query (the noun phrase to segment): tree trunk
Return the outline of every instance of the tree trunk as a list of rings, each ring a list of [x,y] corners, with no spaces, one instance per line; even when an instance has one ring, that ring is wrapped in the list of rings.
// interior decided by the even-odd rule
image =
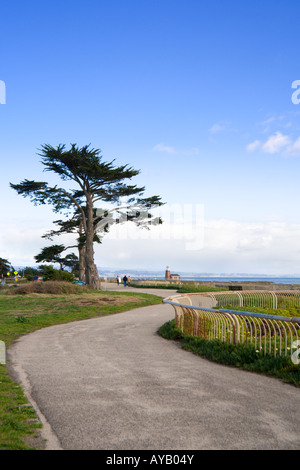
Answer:
[[[85,258],[85,272],[86,282],[91,288],[96,289],[100,289],[100,284],[98,272],[96,266],[94,262],[94,249],[93,245],[94,241],[94,235],[93,212],[93,206],[91,201],[87,201],[87,207],[86,230],[86,235]]]
[[[79,257],[79,280],[83,282],[85,282],[86,278],[85,273],[85,246],[80,246],[78,247]]]

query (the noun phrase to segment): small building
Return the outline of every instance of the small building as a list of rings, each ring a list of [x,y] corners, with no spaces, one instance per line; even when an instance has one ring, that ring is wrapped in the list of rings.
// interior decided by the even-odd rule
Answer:
[[[169,267],[168,265],[165,272],[165,280],[180,280],[180,275],[178,274],[171,274]]]
[[[165,273],[165,280],[169,280],[171,277],[171,275],[169,267],[167,266]]]

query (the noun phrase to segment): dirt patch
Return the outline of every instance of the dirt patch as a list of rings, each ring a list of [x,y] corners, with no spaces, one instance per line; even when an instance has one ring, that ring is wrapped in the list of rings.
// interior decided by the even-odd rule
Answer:
[[[125,297],[121,295],[114,295],[110,297],[107,296],[103,297],[98,294],[84,294],[79,296],[71,295],[69,296],[71,304],[78,306],[101,306],[109,304],[110,305],[120,305],[126,303],[136,303],[140,302],[140,298],[136,296],[127,296]]]
[[[76,303],[76,305],[96,305],[105,303],[110,302],[114,303],[115,301],[115,299],[109,298],[101,298],[97,300],[78,300]]]

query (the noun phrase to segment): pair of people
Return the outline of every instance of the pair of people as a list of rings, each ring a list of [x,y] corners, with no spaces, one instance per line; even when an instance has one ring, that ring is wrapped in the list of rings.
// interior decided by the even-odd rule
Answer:
[[[125,275],[122,280],[123,280],[124,286],[125,288],[127,285],[128,279],[126,275]],[[119,276],[117,276],[117,282],[119,286],[121,283],[121,277]]]

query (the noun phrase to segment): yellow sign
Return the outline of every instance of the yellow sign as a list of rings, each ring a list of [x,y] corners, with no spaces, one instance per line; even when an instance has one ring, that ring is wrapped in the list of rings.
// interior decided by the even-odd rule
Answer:
[[[19,273],[16,271],[14,271],[15,276]]]

